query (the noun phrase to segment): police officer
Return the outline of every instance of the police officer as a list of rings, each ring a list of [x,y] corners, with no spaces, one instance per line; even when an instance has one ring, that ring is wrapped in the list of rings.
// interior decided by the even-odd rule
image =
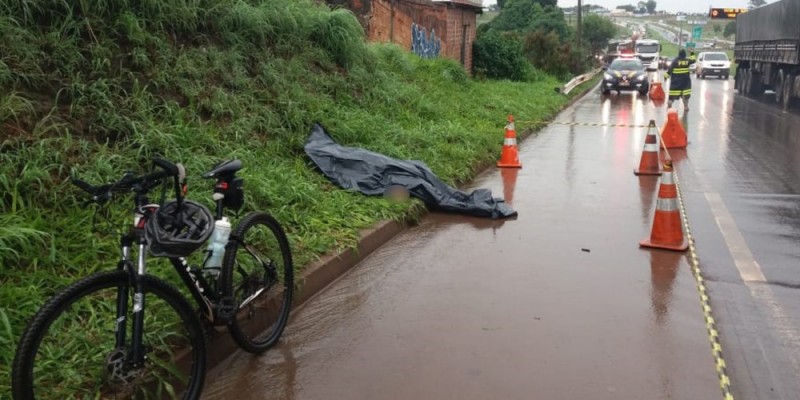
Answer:
[[[687,59],[685,50],[681,48],[677,58],[672,61],[668,70],[665,74],[665,80],[670,80],[668,107],[672,107],[673,101],[682,98],[685,110],[688,110],[688,103],[691,93],[691,79],[689,69],[689,65],[695,63],[691,59]]]

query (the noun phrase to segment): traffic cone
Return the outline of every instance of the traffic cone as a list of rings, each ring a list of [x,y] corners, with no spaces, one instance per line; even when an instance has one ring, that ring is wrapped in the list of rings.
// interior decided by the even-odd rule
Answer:
[[[677,194],[677,188],[674,182],[673,175],[672,163],[669,159],[664,165],[663,175],[660,179],[660,184],[653,223],[650,238],[640,241],[640,246],[646,247],[679,251],[685,251],[688,247],[688,243],[684,238],[681,218]]]
[[[657,131],[654,119],[650,121],[645,142],[640,161],[639,168],[634,170],[634,175],[661,175],[661,172],[659,158],[659,148],[656,133]]]
[[[662,86],[662,82],[652,82],[650,87],[649,96],[651,100],[656,101],[664,101],[666,96]]]
[[[505,137],[500,160],[497,164],[498,167],[521,168],[522,166],[519,160],[514,121],[513,115],[508,115],[508,123],[505,127]]]
[[[687,145],[687,136],[685,131],[678,118],[678,112],[674,109],[669,109],[667,113],[667,121],[661,133],[662,140],[664,145],[667,149],[674,148],[685,148]]]

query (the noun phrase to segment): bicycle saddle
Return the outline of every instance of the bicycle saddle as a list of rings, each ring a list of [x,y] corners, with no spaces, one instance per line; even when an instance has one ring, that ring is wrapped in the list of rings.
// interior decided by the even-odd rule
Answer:
[[[234,174],[242,168],[242,161],[238,160],[227,160],[217,163],[211,170],[207,172],[202,175],[203,178],[214,178],[222,176],[229,176]]]

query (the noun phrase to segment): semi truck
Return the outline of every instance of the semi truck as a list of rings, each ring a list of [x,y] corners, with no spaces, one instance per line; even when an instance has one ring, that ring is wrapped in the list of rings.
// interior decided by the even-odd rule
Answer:
[[[650,39],[640,39],[635,44],[635,56],[640,59],[646,68],[647,70],[654,71],[659,68],[660,52],[662,47],[658,40]]]
[[[736,22],[737,27],[734,51],[734,58],[738,65],[735,77],[735,87],[738,93],[751,97],[760,96],[767,90],[775,91],[775,100],[786,110],[800,94],[800,0],[782,0],[738,15]]]

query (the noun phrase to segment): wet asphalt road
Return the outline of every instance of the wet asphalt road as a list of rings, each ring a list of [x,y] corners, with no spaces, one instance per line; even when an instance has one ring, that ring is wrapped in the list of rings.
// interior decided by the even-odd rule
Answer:
[[[505,196],[521,214],[516,220],[499,221],[433,214],[387,244],[295,313],[278,347],[259,357],[237,352],[209,373],[204,399],[722,399],[695,283],[685,254],[638,249],[638,241],[649,234],[659,178],[634,176],[646,134],[643,128],[552,125],[521,143],[522,170],[489,170],[473,183]],[[800,370],[800,275],[797,244],[800,238],[800,119],[797,112],[783,113],[766,97],[759,101],[734,95],[731,81],[695,81],[691,110],[682,117],[690,142],[688,150],[672,152],[718,327],[736,399],[798,399]],[[559,116],[558,121],[644,125],[649,120],[665,121],[665,109],[637,96],[625,94],[604,99],[594,91]],[[498,127],[498,152],[503,133]]]

